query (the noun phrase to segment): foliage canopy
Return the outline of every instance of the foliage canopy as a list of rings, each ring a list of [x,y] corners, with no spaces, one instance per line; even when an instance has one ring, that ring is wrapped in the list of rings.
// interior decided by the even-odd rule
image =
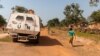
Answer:
[[[6,20],[4,19],[2,15],[0,15],[0,27],[6,24]]]
[[[91,14],[90,18],[92,23],[93,22],[100,23],[100,10],[96,11],[95,11]]]

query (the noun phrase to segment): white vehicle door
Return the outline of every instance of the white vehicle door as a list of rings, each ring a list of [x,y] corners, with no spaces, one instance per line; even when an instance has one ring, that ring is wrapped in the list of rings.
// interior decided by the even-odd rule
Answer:
[[[35,18],[33,17],[34,15],[27,14],[25,22],[25,30],[35,31]]]

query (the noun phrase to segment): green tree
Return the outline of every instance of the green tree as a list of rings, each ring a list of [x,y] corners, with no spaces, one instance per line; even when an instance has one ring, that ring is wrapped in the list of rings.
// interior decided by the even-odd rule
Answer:
[[[25,13],[29,10],[28,9],[24,7],[20,6],[16,6],[12,8],[11,8],[13,12]]]
[[[2,15],[0,15],[0,27],[5,25],[6,23],[6,22]]]
[[[67,5],[64,10],[64,14],[66,19],[67,24],[75,24],[76,25],[81,23],[82,22],[86,21],[87,20],[83,17],[82,12],[83,14],[83,10],[80,9],[78,4],[76,3],[72,3],[71,5]]]
[[[52,27],[59,26],[60,23],[58,18],[54,18],[54,19],[48,21],[47,24],[48,27]]]
[[[68,26],[68,25],[65,19],[63,19],[62,21],[61,19],[60,26]]]
[[[100,23],[100,10],[96,11],[95,11],[91,14],[90,18],[91,22]]]
[[[53,18],[53,19],[48,21],[47,24],[48,30],[48,34],[50,34],[51,28],[52,27],[59,27],[60,25],[59,19],[57,18]]]

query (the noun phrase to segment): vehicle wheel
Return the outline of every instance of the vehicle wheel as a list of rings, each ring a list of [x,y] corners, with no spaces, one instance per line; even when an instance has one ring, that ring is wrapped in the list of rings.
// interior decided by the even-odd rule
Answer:
[[[40,43],[39,42],[40,37],[40,33],[38,33],[37,38],[35,41],[36,44]]]
[[[18,42],[18,38],[13,38],[13,42]]]
[[[38,39],[29,39],[29,43],[38,44],[38,42],[39,44]]]
[[[18,42],[18,35],[12,35],[12,38],[13,42]]]
[[[34,44],[38,44],[39,43],[39,39],[37,35],[36,37],[38,38],[34,40]]]
[[[37,39],[29,39],[30,44],[31,43],[38,44],[39,43],[40,33],[34,37],[37,37]]]

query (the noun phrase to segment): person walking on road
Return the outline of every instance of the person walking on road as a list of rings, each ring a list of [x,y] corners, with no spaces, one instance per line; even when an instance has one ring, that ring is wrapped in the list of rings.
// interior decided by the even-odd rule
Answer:
[[[69,28],[68,34],[69,33],[70,38],[69,42],[73,47],[73,40],[75,36],[75,33],[72,26]]]

